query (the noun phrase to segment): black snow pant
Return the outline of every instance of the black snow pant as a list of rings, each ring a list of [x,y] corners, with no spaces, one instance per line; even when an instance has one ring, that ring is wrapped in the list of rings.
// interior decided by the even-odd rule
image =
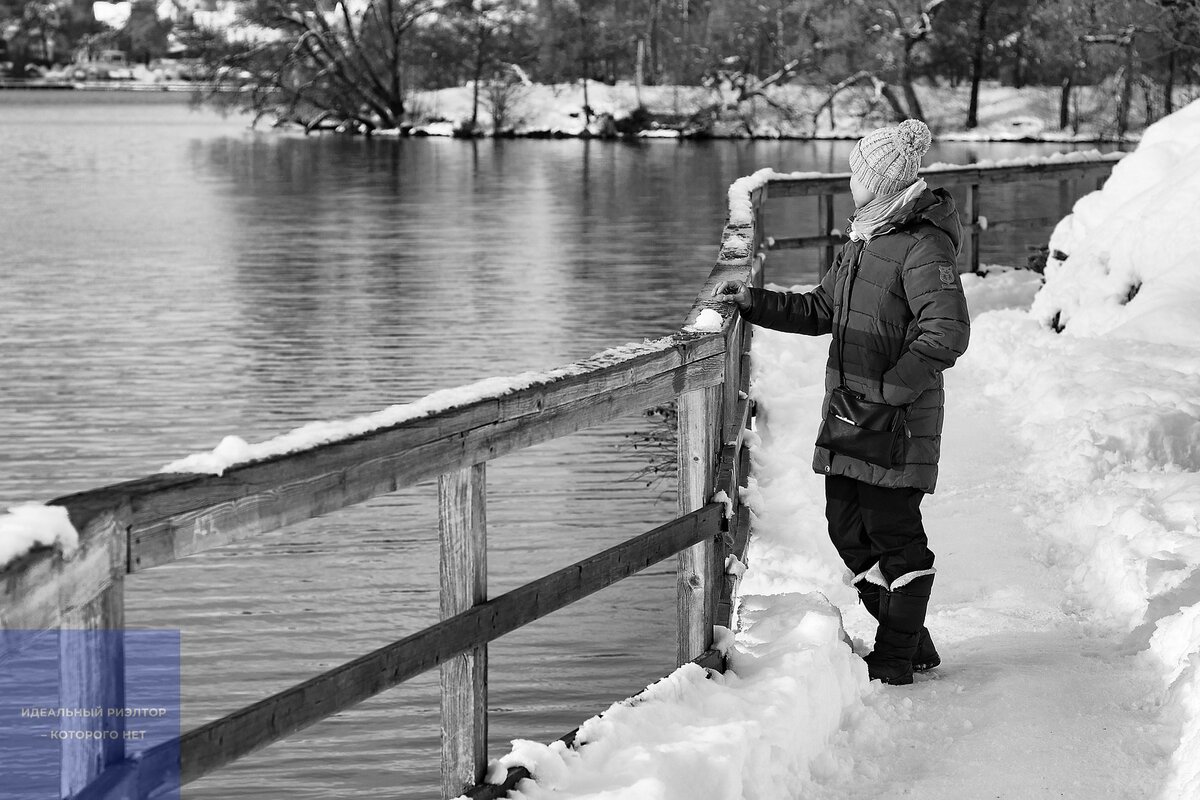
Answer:
[[[925,493],[919,489],[879,487],[843,476],[826,476],[826,511],[831,539],[847,567],[857,576],[865,572],[877,563],[888,585],[907,572],[932,569],[935,556],[929,549],[919,507]]]

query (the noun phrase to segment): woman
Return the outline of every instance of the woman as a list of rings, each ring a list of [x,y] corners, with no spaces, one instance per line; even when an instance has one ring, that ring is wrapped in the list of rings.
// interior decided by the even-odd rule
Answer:
[[[713,294],[735,302],[744,318],[759,326],[809,335],[834,334],[826,371],[826,392],[822,415],[828,416],[832,390],[843,385],[861,399],[907,409],[903,459],[889,468],[818,445],[812,466],[826,477],[826,511],[831,539],[852,575],[862,603],[878,621],[874,651],[866,658],[871,678],[890,684],[911,684],[914,672],[935,668],[941,661],[924,623],[935,571],[919,508],[923,495],[935,491],[944,399],[942,374],[966,349],[969,337],[969,315],[956,265],[962,231],[953,199],[943,188],[931,191],[916,173],[932,139],[927,126],[910,119],[897,126],[876,130],[858,142],[850,155],[850,188],[857,209],[850,221],[849,240],[817,288],[805,293],[782,293],[750,287],[740,281],[722,282]]]

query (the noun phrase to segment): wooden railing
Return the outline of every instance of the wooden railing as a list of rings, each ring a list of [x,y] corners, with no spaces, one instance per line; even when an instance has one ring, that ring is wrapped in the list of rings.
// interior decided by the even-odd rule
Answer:
[[[745,253],[718,261],[677,334],[609,351],[500,392],[342,441],[230,468],[223,475],[159,474],[52,500],[66,509],[81,538],[78,552],[67,561],[51,548],[32,551],[0,572],[0,628],[11,630],[65,629],[120,630],[124,627],[124,576],[208,549],[233,543],[437,477],[440,513],[442,621],[140,753],[125,757],[121,717],[94,720],[95,730],[118,731],[118,739],[63,746],[63,795],[82,798],[145,797],[177,770],[184,784],[436,666],[442,667],[443,795],[453,797],[481,782],[486,764],[487,642],[675,554],[678,558],[679,663],[695,659],[720,670],[722,658],[711,650],[714,624],[729,625],[734,578],[725,576],[726,555],[744,555],[749,519],[738,498],[748,468],[741,435],[749,424],[748,327],[727,307],[719,329],[699,332],[691,327],[702,310],[718,305],[708,297],[715,282],[728,278],[759,280],[761,260]],[[486,462],[510,452],[674,400],[678,410],[678,515],[644,534],[497,597],[486,596]],[[118,652],[63,652],[62,680],[81,684],[71,702],[90,707],[120,707],[125,670]]]
[[[487,643],[672,555],[677,555],[678,663],[693,661],[723,671],[723,656],[712,648],[714,625],[730,625],[737,577],[725,573],[728,555],[745,562],[750,513],[739,501],[749,467],[743,436],[753,414],[748,394],[750,329],[730,307],[710,297],[716,283],[736,277],[761,286],[767,249],[812,246],[825,248],[824,264],[832,261],[833,235],[769,241],[763,231],[766,196],[820,196],[823,230],[832,230],[832,195],[846,190],[847,175],[797,179],[776,175],[745,187],[721,234],[721,253],[678,332],[662,339],[605,352],[505,390],[331,444],[237,466],[220,475],[160,474],[56,499],[80,533],[79,551],[68,561],[49,548],[32,551],[0,572],[0,630],[52,629],[121,630],[124,626],[124,576],[218,546],[230,544],[436,477],[440,512],[442,621],[140,753],[126,757],[120,717],[103,717],[90,723],[119,737],[62,746],[63,796],[82,798],[147,797],[172,774],[188,782],[434,667],[441,668],[443,796],[496,797],[528,773],[516,768],[501,785],[480,785],[487,760]],[[486,596],[486,462],[501,455],[670,401],[678,405],[678,515],[639,536],[497,597]],[[122,706],[124,666],[119,652],[64,646],[60,662],[61,679],[80,707]],[[937,170],[930,182],[978,186],[990,183],[1106,175],[1118,156],[1088,162]],[[696,330],[697,319],[706,308],[724,312],[719,330]],[[968,224],[978,217],[974,201],[966,209]]]
[[[936,167],[921,170],[920,174],[933,186],[966,186],[966,199],[960,211],[966,236],[963,249],[964,269],[977,273],[980,262],[980,238],[988,231],[1046,228],[1059,222],[1059,215],[1006,220],[986,219],[981,213],[981,186],[1044,181],[1060,182],[1060,195],[1069,196],[1071,180],[1092,180],[1098,189],[1125,152],[1115,152],[1096,157],[1068,155],[1058,160],[990,166]],[[765,239],[768,250],[807,248],[820,248],[819,269],[822,273],[833,261],[835,249],[845,242],[844,233],[837,231],[833,201],[836,195],[849,193],[849,173],[812,177],[771,179],[771,198],[809,196],[817,197],[817,235]]]

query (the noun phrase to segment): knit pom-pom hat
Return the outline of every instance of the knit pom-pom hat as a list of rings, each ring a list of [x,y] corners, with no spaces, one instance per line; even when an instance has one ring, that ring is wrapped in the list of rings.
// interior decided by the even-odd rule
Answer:
[[[928,127],[918,120],[908,119],[893,127],[877,129],[861,139],[852,150],[849,159],[850,171],[864,186],[880,196],[898,192],[906,188],[916,181],[921,161],[933,139]]]

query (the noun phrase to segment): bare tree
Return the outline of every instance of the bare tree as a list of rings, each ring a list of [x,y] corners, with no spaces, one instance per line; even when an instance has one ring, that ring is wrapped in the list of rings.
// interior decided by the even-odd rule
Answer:
[[[340,0],[331,8],[320,0],[258,0],[244,12],[248,24],[246,41],[210,54],[210,74],[215,86],[208,99],[254,112],[256,119],[273,113],[279,120],[303,125],[306,129],[349,124],[369,133],[373,129],[398,127],[405,110],[403,78],[405,36],[422,17],[434,10],[434,0]]]
[[[978,126],[978,111],[979,91],[983,73],[988,14],[995,0],[977,0],[977,13],[972,52],[971,83],[970,95],[966,127],[972,129]]]
[[[945,0],[924,0],[915,10],[905,11],[899,4],[898,0],[888,0],[887,9],[893,23],[892,36],[901,42],[901,52],[897,80],[903,91],[909,116],[924,121],[925,116],[914,88],[914,67],[915,53],[917,46],[927,41],[933,29],[933,20]]]

